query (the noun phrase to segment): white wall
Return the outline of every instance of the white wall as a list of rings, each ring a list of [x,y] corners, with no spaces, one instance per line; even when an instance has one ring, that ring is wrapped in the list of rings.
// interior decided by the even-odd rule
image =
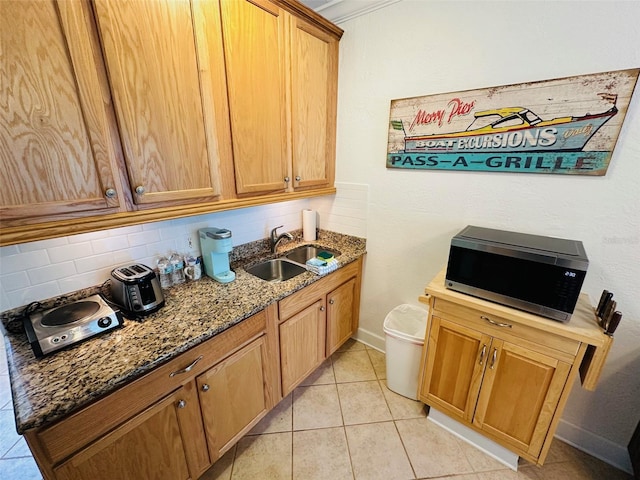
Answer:
[[[445,265],[451,236],[468,224],[582,240],[591,261],[584,288],[596,301],[603,287],[613,291],[624,316],[598,390],[594,394],[575,387],[567,406],[559,433],[575,443],[614,464],[630,470],[626,447],[640,414],[640,303],[637,299],[640,279],[640,92],[636,91],[606,177],[560,175],[386,170],[385,163],[390,101],[394,99],[640,67],[640,2],[521,2],[404,1],[339,25],[346,31],[341,42],[338,119],[337,179],[343,182],[357,182],[369,185],[367,232],[368,255],[363,286],[360,336],[373,343],[383,341],[382,323],[386,312],[399,303],[415,303],[427,282]]]

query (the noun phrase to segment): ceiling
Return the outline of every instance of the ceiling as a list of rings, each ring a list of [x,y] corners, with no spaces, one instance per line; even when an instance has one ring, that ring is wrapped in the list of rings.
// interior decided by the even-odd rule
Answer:
[[[314,10],[319,14],[336,24],[340,23],[376,10],[397,2],[402,0],[299,0],[304,4]]]

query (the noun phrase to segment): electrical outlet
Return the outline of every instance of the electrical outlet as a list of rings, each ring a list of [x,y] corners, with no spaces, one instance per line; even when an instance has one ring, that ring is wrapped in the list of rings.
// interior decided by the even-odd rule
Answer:
[[[191,251],[193,249],[193,245],[192,236],[188,236],[187,241],[189,250]]]

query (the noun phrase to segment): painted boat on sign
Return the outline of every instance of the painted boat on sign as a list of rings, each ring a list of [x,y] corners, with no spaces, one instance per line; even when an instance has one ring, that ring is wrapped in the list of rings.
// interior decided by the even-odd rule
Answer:
[[[511,107],[482,111],[474,114],[474,121],[465,131],[443,134],[412,136],[405,137],[405,153],[458,153],[481,152],[506,152],[581,151],[594,134],[611,118],[618,112],[615,102],[616,97],[600,95],[614,103],[613,107],[603,113],[586,115],[577,117],[573,116],[561,117],[550,120],[543,120],[529,109],[521,107]]]

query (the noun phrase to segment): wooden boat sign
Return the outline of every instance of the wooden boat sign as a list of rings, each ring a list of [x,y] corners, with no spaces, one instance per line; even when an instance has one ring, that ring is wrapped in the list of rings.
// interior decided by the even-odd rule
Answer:
[[[451,93],[391,100],[387,162],[387,168],[455,170],[472,171],[605,175],[637,80],[640,69],[630,69],[574,77]]]

